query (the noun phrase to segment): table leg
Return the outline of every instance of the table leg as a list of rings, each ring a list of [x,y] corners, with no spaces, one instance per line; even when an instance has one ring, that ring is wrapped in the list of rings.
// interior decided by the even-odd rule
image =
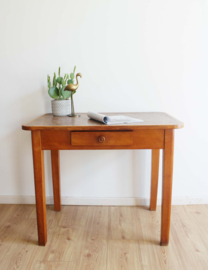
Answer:
[[[162,194],[162,205],[161,226],[161,245],[163,246],[168,245],[169,239],[170,224],[171,208],[172,186],[173,164],[174,141],[174,130],[165,130],[165,141],[163,153],[163,173]]]
[[[54,203],[54,210],[56,211],[60,211],[61,209],[61,204],[60,187],[60,165],[59,154],[59,150],[51,150],[51,155],[52,171],[53,185]]]
[[[152,149],[152,166],[151,183],[151,189],[150,204],[150,208],[151,212],[153,209],[154,211],[156,210],[157,200],[158,181],[159,169],[159,163],[160,149]]]
[[[41,136],[40,131],[32,131],[32,144],[33,152],[34,174],[35,185],[36,203],[37,220],[38,232],[38,239],[39,245],[44,246],[46,245],[47,239],[47,230],[46,215],[46,211],[45,190],[45,186],[44,165],[44,155],[43,151],[41,147]]]

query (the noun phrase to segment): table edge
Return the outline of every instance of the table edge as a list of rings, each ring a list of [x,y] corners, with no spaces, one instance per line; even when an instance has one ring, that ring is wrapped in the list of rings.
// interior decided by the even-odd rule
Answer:
[[[180,129],[184,127],[184,125],[182,124],[180,125],[167,125],[159,126],[155,125],[139,126],[125,125],[110,126],[110,127],[105,125],[101,126],[75,126],[77,127],[69,126],[37,126],[33,127],[29,126],[22,126],[22,130],[30,131],[41,130],[66,130],[70,131],[75,130],[79,131],[82,130],[113,130],[124,129],[122,130],[128,129],[132,129],[136,130],[143,129]]]
[[[142,129],[180,129],[184,127],[184,123],[173,117],[167,113],[163,112],[156,112],[159,113],[163,113],[169,116],[179,122],[179,124],[173,125],[145,125],[147,126],[141,125],[133,125],[129,124],[121,125],[113,125],[115,126],[109,125],[104,125],[106,124],[95,126],[69,126],[30,126],[29,123],[30,123],[45,115],[52,114],[50,113],[44,114],[22,125],[22,129],[27,131],[40,130],[88,130],[117,130],[122,128],[123,129],[135,129],[133,130]],[[136,112],[128,112],[131,113],[138,113]],[[82,113],[80,114],[84,114],[86,113]],[[126,112],[121,112],[124,113]]]

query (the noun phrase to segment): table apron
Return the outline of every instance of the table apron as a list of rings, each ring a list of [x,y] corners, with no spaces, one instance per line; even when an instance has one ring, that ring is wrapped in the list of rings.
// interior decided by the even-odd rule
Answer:
[[[110,140],[105,140],[100,143],[94,142],[90,136],[91,132],[93,139],[98,130],[92,131],[93,130],[87,131],[87,136],[89,136],[89,142],[86,138],[86,132],[79,131],[80,133],[79,138],[82,138],[82,134],[84,138],[81,142],[82,145],[79,145],[79,140],[77,145],[73,145],[72,136],[73,132],[77,134],[77,130],[70,131],[60,130],[41,130],[41,144],[42,150],[88,150],[127,149],[164,149],[164,138],[165,130],[161,129],[156,129],[128,130],[127,128],[126,132],[131,135],[126,136],[124,133],[125,131],[122,130],[122,134],[117,131],[108,131],[104,130],[102,134],[100,130],[98,135],[101,136],[103,133],[106,138],[106,136],[110,138]]]

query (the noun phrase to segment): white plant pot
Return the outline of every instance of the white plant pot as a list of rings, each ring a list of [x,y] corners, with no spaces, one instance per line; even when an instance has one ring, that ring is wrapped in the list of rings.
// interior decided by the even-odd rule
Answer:
[[[51,102],[52,108],[52,112],[54,116],[66,116],[70,114],[71,112],[71,106],[69,98],[68,100],[52,100]]]

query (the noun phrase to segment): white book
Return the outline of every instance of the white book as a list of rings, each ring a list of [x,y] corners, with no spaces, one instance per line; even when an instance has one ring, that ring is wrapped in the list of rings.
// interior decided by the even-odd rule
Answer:
[[[122,115],[112,116],[108,116],[101,114],[100,114],[96,112],[88,112],[87,114],[89,118],[103,123],[107,125],[125,124],[129,124],[134,123],[143,122],[143,120],[129,117],[127,116]]]

